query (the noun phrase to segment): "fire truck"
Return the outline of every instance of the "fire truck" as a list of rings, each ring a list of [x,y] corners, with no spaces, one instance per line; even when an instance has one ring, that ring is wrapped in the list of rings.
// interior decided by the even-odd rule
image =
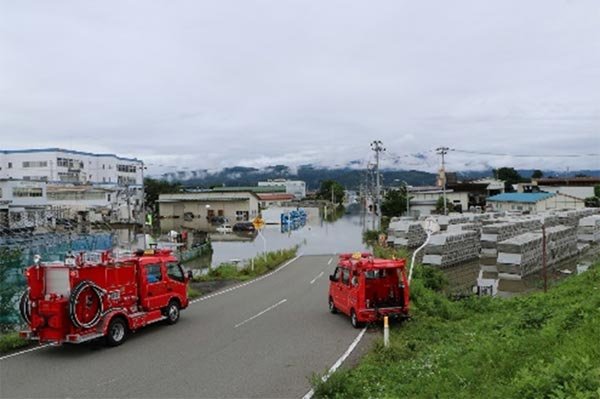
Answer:
[[[330,312],[335,313],[340,312],[350,316],[352,325],[356,328],[362,327],[364,323],[377,321],[386,316],[397,318],[407,317],[409,310],[409,285],[405,269],[405,259],[394,260],[374,258],[371,253],[355,253],[353,254],[341,254],[335,271],[330,277],[330,282],[328,303]]]
[[[34,265],[25,270],[27,288],[21,298],[19,305],[21,316],[30,328],[19,333],[21,337],[51,344],[80,343],[104,337],[107,345],[116,346],[124,342],[128,334],[150,324],[165,320],[169,324],[175,324],[180,316],[180,310],[188,306],[187,285],[191,277],[184,270],[170,250],[151,249],[137,252],[121,258],[114,258],[109,252],[69,254],[63,262],[42,263],[37,255]]]

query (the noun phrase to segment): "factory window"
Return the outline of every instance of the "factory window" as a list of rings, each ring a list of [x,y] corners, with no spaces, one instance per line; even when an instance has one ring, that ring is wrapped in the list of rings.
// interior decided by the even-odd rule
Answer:
[[[131,173],[135,173],[136,171],[136,166],[134,165],[118,164],[117,167],[118,172]]]
[[[37,168],[46,167],[48,166],[48,162],[46,161],[25,161],[23,162],[22,163],[22,167],[25,168]]]
[[[2,198],[2,188],[0,188],[0,198]]]
[[[236,221],[248,221],[249,219],[249,212],[247,211],[236,211]]]
[[[38,187],[16,187],[14,188],[13,189],[13,197],[42,197],[43,195],[43,189]]]
[[[12,167],[12,162],[8,162],[8,168],[11,169]]]

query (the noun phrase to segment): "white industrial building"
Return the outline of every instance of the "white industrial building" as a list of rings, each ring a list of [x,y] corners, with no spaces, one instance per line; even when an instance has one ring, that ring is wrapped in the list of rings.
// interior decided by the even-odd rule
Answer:
[[[258,186],[267,187],[274,187],[278,186],[285,187],[287,194],[292,194],[297,199],[302,199],[306,197],[306,183],[303,181],[297,180],[275,179],[273,180],[269,180],[265,182],[258,182]]]
[[[46,184],[43,182],[38,182],[19,180],[0,179],[0,234],[20,229],[33,229],[38,226],[43,225],[46,221],[47,201]]]
[[[417,214],[421,216],[431,215],[435,210],[439,199],[444,197],[444,192],[440,187],[434,186],[425,186],[421,187],[409,187],[410,205],[411,214]],[[468,210],[468,206],[469,196],[467,192],[455,192],[454,190],[448,189],[446,192],[446,200],[462,212]]]
[[[55,148],[47,149],[7,150],[0,150],[0,179],[7,179],[38,180],[53,183],[102,184],[125,186],[142,185],[143,175],[143,162],[137,159],[120,157],[113,154],[98,154]]]
[[[491,205],[493,211],[513,211],[535,213],[539,213],[551,210],[568,210],[581,209],[585,207],[585,203],[582,199],[564,194],[556,193],[543,193],[505,193],[487,198],[487,202]]]

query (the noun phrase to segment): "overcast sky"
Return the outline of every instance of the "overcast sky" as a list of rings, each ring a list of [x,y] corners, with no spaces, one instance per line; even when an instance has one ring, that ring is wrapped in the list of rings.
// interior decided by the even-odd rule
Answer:
[[[143,158],[155,172],[168,166],[212,169],[233,165],[262,166],[278,163],[334,165],[372,157],[368,142],[380,138],[388,149],[384,162],[412,169],[436,170],[438,158],[433,150],[442,145],[461,150],[518,155],[543,155],[539,158],[468,154],[455,151],[448,155],[450,169],[475,169],[487,166],[508,166],[568,169],[600,167],[600,156],[561,158],[546,155],[600,154],[600,0],[348,1],[245,1],[145,1],[54,1],[0,0],[0,149],[55,147],[112,153]]]

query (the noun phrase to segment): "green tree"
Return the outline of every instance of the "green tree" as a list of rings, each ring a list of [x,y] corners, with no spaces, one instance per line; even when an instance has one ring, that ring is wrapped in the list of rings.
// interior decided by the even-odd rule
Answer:
[[[594,188],[594,196],[600,198],[600,185],[595,185]]]
[[[405,190],[390,190],[386,193],[383,201],[381,205],[382,215],[389,217],[399,216],[406,213],[407,204],[406,201],[406,194]]]
[[[19,294],[24,290],[24,286],[22,258],[22,253],[20,249],[11,249],[3,246],[0,250],[0,332],[8,331],[20,322],[20,318],[17,311],[16,303],[20,298]]]
[[[439,197],[436,204],[435,212],[438,214],[444,214],[444,204],[443,197]],[[446,200],[446,204],[447,212],[449,213],[454,211],[455,209],[453,202],[452,204],[447,198]]]
[[[149,178],[145,178],[144,181],[145,201],[146,207],[155,217],[156,221],[156,216],[158,212],[157,202],[160,194],[176,193],[181,191],[181,183],[178,182],[172,183],[165,180],[160,180]]]
[[[342,204],[345,194],[345,189],[341,184],[334,180],[326,180],[321,183],[320,189],[317,195],[318,198],[331,201],[332,199],[332,190],[333,192],[333,198],[335,203]]]
[[[522,178],[518,172],[512,167],[502,167],[494,170],[494,174],[497,179],[502,180],[509,184],[515,184],[521,182]]]
[[[531,179],[538,179],[543,177],[543,172],[540,170],[534,170],[531,177],[533,178]]]

